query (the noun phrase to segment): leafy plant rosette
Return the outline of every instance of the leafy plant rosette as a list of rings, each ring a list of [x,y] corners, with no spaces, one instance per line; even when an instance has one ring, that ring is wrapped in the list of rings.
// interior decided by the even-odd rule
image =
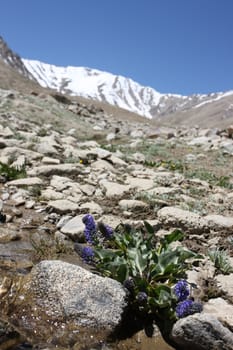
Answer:
[[[129,292],[129,306],[130,310],[141,323],[148,335],[154,322],[158,325],[162,333],[165,337],[169,334],[173,324],[179,318],[185,317],[196,312],[201,312],[203,306],[198,302],[194,301],[191,294],[192,286],[185,280],[186,272],[196,262],[203,257],[173,242],[181,241],[184,236],[181,231],[175,230],[169,234],[162,237],[157,237],[152,226],[145,220],[143,229],[137,230],[128,225],[121,224],[114,230],[108,226],[101,223],[97,225],[91,215],[87,214],[83,219],[85,225],[85,229],[84,233],[88,244],[82,251],[82,258],[86,263],[94,265],[95,269],[103,276],[112,278],[122,283]]]

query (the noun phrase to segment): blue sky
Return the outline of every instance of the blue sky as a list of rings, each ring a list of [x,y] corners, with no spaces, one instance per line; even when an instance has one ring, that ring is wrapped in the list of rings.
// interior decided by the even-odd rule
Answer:
[[[9,0],[1,0],[0,17],[0,33],[12,49],[25,58],[40,60],[44,62],[64,66],[70,65],[91,67],[129,77],[145,86],[150,86],[163,93],[178,93],[182,94],[203,93],[232,90],[233,86],[233,0]]]

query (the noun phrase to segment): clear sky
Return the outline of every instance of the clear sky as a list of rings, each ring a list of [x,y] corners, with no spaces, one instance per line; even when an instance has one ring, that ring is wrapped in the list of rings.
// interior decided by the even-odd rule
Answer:
[[[182,94],[203,93],[232,90],[233,86],[233,0],[0,0],[0,34],[6,40],[10,47],[24,58],[37,59],[44,62],[62,66],[82,66],[94,68],[129,77],[145,86],[150,86],[163,93],[178,93]]]

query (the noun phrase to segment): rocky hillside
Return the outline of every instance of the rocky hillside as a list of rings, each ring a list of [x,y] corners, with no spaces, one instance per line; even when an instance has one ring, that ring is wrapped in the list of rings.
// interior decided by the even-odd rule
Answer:
[[[13,68],[18,72],[24,76],[29,79],[34,80],[34,78],[27,69],[20,56],[11,50],[7,44],[1,36],[0,37],[0,59],[8,65]]]
[[[125,120],[117,120],[102,110],[82,104],[68,101],[59,95],[43,94],[26,94],[0,89],[0,195],[1,199],[0,254],[0,318],[1,322],[0,347],[5,350],[27,350],[37,346],[44,350],[109,349],[151,350],[157,347],[161,350],[182,349],[232,349],[233,339],[233,287],[232,283],[233,255],[233,203],[233,128],[215,129],[157,127],[152,124]],[[188,281],[194,285],[193,296],[203,304],[203,313],[182,318],[175,324],[169,345],[165,343],[155,326],[154,337],[148,339],[142,331],[124,340],[116,338],[110,343],[108,336],[123,323],[123,328],[130,328],[124,319],[128,294],[119,282],[93,274],[93,269],[80,258],[80,249],[86,245],[82,217],[88,213],[92,214],[97,222],[103,222],[113,228],[122,223],[133,225],[137,229],[143,228],[143,221],[147,220],[153,228],[155,237],[164,237],[176,228],[183,231],[184,239],[177,244],[199,253],[204,257],[187,274]],[[221,258],[210,259],[210,251]]]

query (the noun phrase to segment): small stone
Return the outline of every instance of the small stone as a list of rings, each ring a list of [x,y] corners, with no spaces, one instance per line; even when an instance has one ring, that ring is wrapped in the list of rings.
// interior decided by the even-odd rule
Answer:
[[[80,185],[79,187],[82,192],[86,195],[88,196],[92,196],[94,193],[96,188],[94,186],[87,184],[83,184],[85,185]]]
[[[85,210],[88,212],[90,212],[92,214],[96,214],[101,215],[103,214],[103,210],[100,205],[92,201],[93,202],[89,202],[83,203],[80,207],[80,209]]]
[[[123,185],[118,183],[106,181],[107,180],[101,180],[100,183],[101,187],[105,190],[106,194],[107,197],[111,197],[120,196],[127,192],[129,190],[129,186],[127,185]]]
[[[16,207],[21,206],[25,204],[25,199],[23,197],[19,197],[15,199],[14,198],[13,202]]]
[[[8,200],[10,196],[11,195],[7,192],[6,192],[2,194],[1,199],[4,201]]]
[[[118,157],[114,155],[111,155],[109,158],[109,159],[114,166],[121,167],[125,167],[129,165],[124,161]]]
[[[70,186],[73,182],[71,178],[61,176],[53,175],[51,180],[50,182],[51,186],[55,188],[58,191],[62,191]]]
[[[218,285],[218,288],[222,290],[227,295],[230,300],[231,298],[232,304],[233,302],[233,273],[232,273],[228,275],[224,275],[220,274],[215,277],[216,280]],[[233,265],[232,266],[233,268]]]
[[[79,164],[81,163],[67,163],[67,164],[47,165],[37,166],[28,171],[28,175],[33,176],[48,176],[57,175],[61,176],[72,175],[78,175],[83,172],[82,171],[82,165]]]
[[[56,226],[58,229],[61,229],[66,223],[72,219],[72,216],[68,215],[66,215],[62,217],[58,222]]]
[[[153,178],[150,179],[146,178],[141,178],[137,177],[127,176],[127,180],[126,181],[127,183],[131,189],[143,190],[145,191],[151,189],[155,186]]]
[[[60,160],[56,158],[47,157],[43,157],[41,162],[44,164],[60,164]]]
[[[84,232],[85,226],[82,220],[83,216],[76,216],[70,220],[62,227],[60,231],[64,234],[71,238],[72,240],[80,242],[85,242]]]
[[[32,209],[35,205],[35,201],[31,200],[27,201],[26,200],[25,207],[27,209]]]
[[[10,230],[4,226],[5,227],[0,227],[0,244],[2,244],[17,240],[20,238],[20,235],[14,231]]]
[[[114,171],[114,167],[111,164],[111,163],[105,160],[100,159],[96,161],[91,164],[91,167],[94,169],[104,171],[102,170],[107,170]]]
[[[136,200],[120,200],[118,204],[121,210],[125,210],[126,211],[130,210],[139,209],[143,210],[149,207],[150,206],[146,203],[142,201]]]
[[[228,326],[228,328],[232,328],[233,326],[233,305],[221,298],[216,298],[208,300],[208,302],[204,304],[204,307],[203,312],[209,314],[210,314],[217,318],[219,321]]]
[[[116,134],[114,133],[110,133],[106,136],[106,140],[109,141],[111,141],[115,139],[116,138]]]
[[[48,207],[61,214],[63,214],[74,211],[74,212],[78,210],[79,206],[79,205],[75,203],[65,199],[61,199],[61,200],[50,201],[48,204]]]
[[[30,178],[24,178],[10,181],[6,184],[9,186],[31,186],[42,185],[43,183],[43,182],[40,178],[36,177],[32,177]]]
[[[223,229],[227,229],[232,230],[233,228],[233,217],[228,217],[220,215],[208,215],[203,218],[207,221],[209,227],[214,230],[217,231]]]
[[[55,191],[55,190],[48,188],[45,190],[41,191],[41,198],[46,201],[47,200],[59,200],[64,198],[64,197],[63,193]]]

